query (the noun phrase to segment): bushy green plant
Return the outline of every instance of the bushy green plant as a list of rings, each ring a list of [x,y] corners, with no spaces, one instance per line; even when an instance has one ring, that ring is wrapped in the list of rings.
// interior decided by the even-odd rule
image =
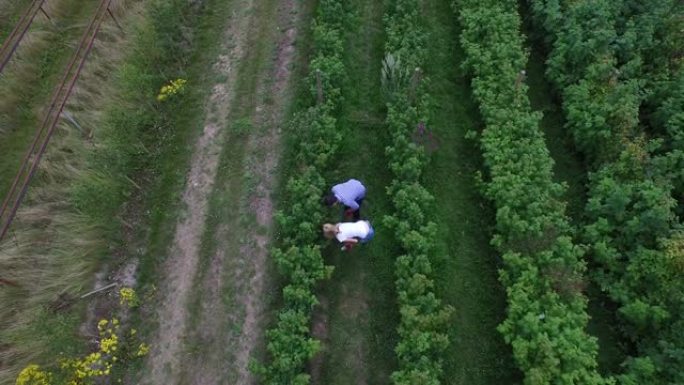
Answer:
[[[395,349],[399,362],[399,369],[392,374],[392,382],[398,385],[427,384],[438,385],[442,374],[442,354],[449,344],[446,326],[453,309],[442,304],[435,294],[430,257],[434,251],[436,236],[436,225],[430,219],[434,197],[419,183],[428,159],[423,148],[414,143],[411,136],[420,123],[426,124],[428,120],[427,114],[430,97],[426,90],[428,79],[421,72],[427,58],[427,34],[422,26],[423,21],[420,16],[420,2],[415,0],[400,0],[395,2],[385,18],[388,39],[382,76],[383,83],[389,98],[386,122],[391,136],[391,142],[386,151],[394,178],[387,191],[394,207],[394,213],[385,217],[385,223],[393,229],[404,253],[395,262],[395,282],[399,303],[400,323],[398,327],[399,341]]]
[[[504,266],[499,277],[506,288],[508,302],[507,319],[498,327],[506,341],[512,345],[514,357],[524,376],[524,384],[610,384],[613,380],[604,378],[597,371],[597,340],[586,333],[588,318],[586,311],[587,301],[581,291],[581,278],[585,270],[581,248],[573,243],[571,228],[565,215],[565,203],[560,200],[565,187],[553,181],[553,164],[539,126],[541,114],[532,111],[527,96],[527,86],[518,80],[527,60],[520,31],[520,22],[515,2],[462,0],[454,2],[454,9],[459,14],[463,30],[461,42],[466,54],[466,66],[472,74],[473,91],[486,126],[481,135],[481,144],[489,176],[484,192],[496,205],[496,233],[492,242],[503,255]]]
[[[672,41],[682,34],[681,5],[674,1],[661,0],[645,3],[630,1],[582,1],[561,4],[551,0],[534,0],[532,7],[538,27],[548,36],[547,43],[552,47],[547,74],[562,95],[567,124],[579,149],[592,161],[583,237],[589,246],[588,254],[596,264],[592,276],[598,284],[619,307],[618,318],[621,332],[636,348],[636,352],[623,363],[624,372],[616,378],[623,384],[669,384],[682,382],[684,338],[681,332],[684,290],[677,261],[679,252],[675,246],[682,226],[676,214],[678,204],[672,196],[682,189],[682,168],[684,158],[680,141],[682,108],[677,77],[682,65],[672,58]],[[649,132],[644,132],[640,119],[643,115],[651,126]],[[651,134],[663,135],[661,140],[645,139]],[[674,27],[676,23],[678,10],[680,28]]]

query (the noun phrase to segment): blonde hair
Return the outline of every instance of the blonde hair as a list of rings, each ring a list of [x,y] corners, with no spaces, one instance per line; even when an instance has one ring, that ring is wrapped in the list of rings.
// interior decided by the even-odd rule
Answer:
[[[335,236],[337,232],[337,226],[333,224],[327,223],[323,225],[323,232],[324,236],[328,239],[332,239],[336,237]]]

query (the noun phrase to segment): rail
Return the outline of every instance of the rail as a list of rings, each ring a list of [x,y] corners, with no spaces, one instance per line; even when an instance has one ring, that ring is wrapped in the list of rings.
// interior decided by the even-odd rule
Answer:
[[[33,0],[29,7],[22,15],[20,19],[15,26],[0,48],[0,74],[12,56],[31,25],[38,11],[42,11],[45,16],[49,18],[47,14],[42,8],[42,6],[46,0]]]
[[[56,127],[65,106],[90,52],[101,25],[109,10],[109,6],[112,0],[101,0],[100,4],[86,29],[74,54],[65,71],[59,84],[55,90],[41,125],[37,130],[33,140],[26,152],[22,162],[9,190],[3,201],[0,211],[0,241],[5,237],[21,203],[26,194],[31,180],[34,175]],[[42,0],[38,0],[42,5]]]

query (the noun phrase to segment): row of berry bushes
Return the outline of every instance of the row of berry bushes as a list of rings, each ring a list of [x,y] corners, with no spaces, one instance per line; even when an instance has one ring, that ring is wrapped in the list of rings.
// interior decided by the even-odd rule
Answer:
[[[295,171],[287,182],[283,209],[276,216],[279,227],[280,247],[273,251],[273,257],[286,282],[283,291],[283,307],[278,314],[276,326],[267,331],[269,362],[256,368],[264,383],[274,385],[287,385],[308,384],[309,376],[306,372],[306,363],[319,350],[319,342],[310,335],[310,326],[312,311],[317,302],[313,289],[317,282],[328,277],[333,269],[324,264],[319,245],[320,237],[320,225],[324,220],[320,200],[327,186],[322,175],[338,148],[341,136],[336,127],[336,116],[341,96],[340,89],[345,77],[345,70],[342,59],[343,49],[342,41],[343,27],[349,15],[341,0],[320,0],[313,25],[314,55],[310,63],[311,72],[309,81],[316,104],[296,116],[291,126],[292,142],[296,144],[292,155]]]
[[[465,65],[472,75],[473,95],[478,102],[485,127],[481,134],[481,146],[489,174],[484,191],[496,206],[496,233],[492,242],[503,255],[504,267],[499,276],[506,289],[508,302],[507,319],[498,327],[506,341],[512,345],[515,360],[524,375],[524,384],[611,384],[612,380],[603,378],[597,371],[597,340],[585,331],[588,321],[586,297],[582,293],[582,278],[586,268],[582,258],[582,248],[572,242],[573,232],[565,213],[565,204],[561,200],[565,187],[553,181],[553,163],[539,125],[542,114],[531,110],[523,73],[527,60],[520,28],[521,21],[517,11],[517,2],[509,0],[456,0],[453,5],[462,25],[461,43],[466,53]]]
[[[616,25],[620,2],[603,1],[581,1],[571,6],[561,7],[555,1],[533,0],[531,6],[538,24],[544,27],[546,37],[553,45],[548,61],[547,75],[564,98],[563,107],[567,116],[566,126],[574,137],[577,147],[595,166],[614,158],[621,148],[620,137],[630,137],[638,121],[639,95],[639,81],[633,75],[640,65],[640,61],[631,55],[622,55],[627,62],[618,65],[617,49],[620,42],[627,44],[618,33]]]
[[[592,276],[600,287],[618,306],[617,316],[621,332],[634,348],[628,351],[623,371],[617,378],[621,384],[671,384],[683,381],[684,337],[680,329],[684,321],[684,284],[680,278],[684,268],[684,234],[676,213],[677,203],[673,193],[682,181],[683,150],[677,147],[682,105],[676,106],[678,88],[675,73],[678,64],[672,60],[672,33],[682,33],[667,23],[669,12],[683,9],[673,1],[661,0],[640,4],[629,1],[582,1],[561,5],[551,1],[535,0],[531,3],[537,26],[549,37],[550,53],[548,75],[562,96],[568,129],[573,133],[577,146],[592,163],[583,234],[594,267]],[[670,138],[653,139],[648,136],[668,133]],[[649,109],[657,112],[648,120]],[[660,121],[664,127],[649,126]],[[669,142],[667,146],[661,146],[663,139]]]
[[[394,213],[385,218],[385,223],[394,230],[403,252],[397,259],[395,265],[396,287],[398,294],[400,321],[398,328],[399,342],[395,349],[399,362],[399,369],[392,374],[392,381],[397,385],[439,384],[442,371],[442,354],[449,343],[445,328],[453,309],[444,306],[435,294],[430,257],[435,247],[436,225],[429,218],[434,198],[420,183],[421,175],[426,165],[427,159],[424,149],[411,141],[412,134],[419,126],[427,124],[429,96],[426,91],[427,79],[420,73],[427,57],[428,37],[420,13],[420,0],[396,0],[390,8],[385,20],[388,39],[385,49],[388,53],[383,72],[383,81],[390,91],[386,123],[391,135],[391,143],[386,150],[394,179],[387,190],[394,207]]]
[[[663,139],[663,143],[654,153],[661,156],[658,167],[673,184],[673,195],[679,199],[676,211],[680,217],[684,212],[684,171],[684,53],[681,46],[684,39],[684,3],[677,0],[654,0],[647,3],[626,1],[626,11],[630,17],[627,24],[634,27],[639,33],[630,33],[635,37],[631,56],[639,55],[642,64],[638,74],[642,79],[641,93],[644,97],[639,113],[641,122],[649,134]]]

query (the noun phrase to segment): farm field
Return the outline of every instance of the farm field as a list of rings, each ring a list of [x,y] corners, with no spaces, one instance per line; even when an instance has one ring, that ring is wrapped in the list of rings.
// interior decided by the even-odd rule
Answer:
[[[435,385],[672,385],[684,383],[684,228],[680,219],[684,212],[684,5],[681,1],[419,0],[97,0],[45,0],[39,13],[30,0],[0,0],[0,39],[6,40],[27,11],[36,15],[0,75],[0,196],[4,198],[0,219],[9,228],[0,245],[0,385],[123,384],[339,385],[354,384]],[[343,250],[339,241],[325,238],[322,224],[348,221],[340,204],[329,208],[322,201],[332,186],[354,178],[367,188],[359,214],[375,228],[373,239]],[[61,85],[72,85],[62,107]],[[54,132],[38,130],[55,118]]]

